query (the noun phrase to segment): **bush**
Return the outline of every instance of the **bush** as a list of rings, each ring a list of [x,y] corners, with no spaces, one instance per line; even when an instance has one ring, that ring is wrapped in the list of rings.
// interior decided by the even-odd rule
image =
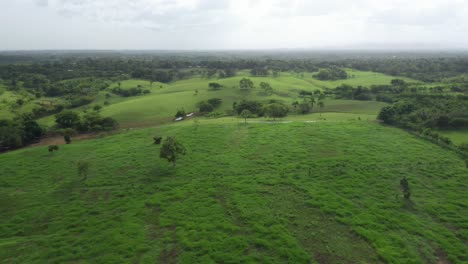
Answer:
[[[201,102],[199,102],[198,105],[199,111],[203,113],[208,113],[213,111],[214,109],[213,105],[210,104],[210,103],[203,101]]]
[[[226,114],[222,113],[224,112],[217,111],[213,111],[215,112],[211,112],[206,115],[207,117],[216,118],[221,117]]]
[[[216,108],[220,106],[222,102],[222,99],[218,98],[210,98],[212,99],[208,99],[207,102],[213,106],[213,108]]]
[[[180,109],[176,112],[175,117],[175,118],[184,117],[186,116],[186,113],[184,109]]]
[[[247,109],[248,110],[253,114],[257,115],[258,116],[263,116],[264,113],[263,108],[263,104],[257,101],[250,101],[244,100],[239,103],[234,103],[233,106],[234,109],[237,113],[239,115],[241,114],[243,110]]]
[[[449,121],[449,126],[453,127],[454,128],[467,128],[468,126],[468,118],[464,118],[458,117],[460,118],[454,118]]]
[[[321,70],[316,74],[313,75],[314,78],[321,80],[334,80],[347,79],[348,77],[347,73],[344,70],[337,67],[329,67],[331,68]]]
[[[59,147],[56,145],[49,145],[48,147],[48,151],[51,153],[55,151],[58,151]]]

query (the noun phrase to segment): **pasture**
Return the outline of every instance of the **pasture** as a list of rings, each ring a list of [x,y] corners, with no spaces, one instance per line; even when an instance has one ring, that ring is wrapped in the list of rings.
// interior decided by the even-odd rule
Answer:
[[[326,113],[320,120],[317,114],[292,118],[291,123],[244,123],[230,118],[192,121],[156,127],[124,131],[116,135],[64,145],[56,153],[48,153],[45,147],[27,148],[4,154],[0,157],[0,259],[6,262],[101,263],[377,263],[462,263],[468,261],[466,252],[468,213],[466,205],[468,200],[465,164],[455,153],[413,136],[401,130],[358,119],[359,114]],[[177,137],[189,151],[174,167],[158,157],[159,146],[152,144],[154,135]],[[400,196],[399,181],[404,175],[408,178],[413,195],[411,201],[406,201]],[[88,180],[81,181],[75,163],[81,159],[90,163]],[[304,122],[311,118],[318,122]]]

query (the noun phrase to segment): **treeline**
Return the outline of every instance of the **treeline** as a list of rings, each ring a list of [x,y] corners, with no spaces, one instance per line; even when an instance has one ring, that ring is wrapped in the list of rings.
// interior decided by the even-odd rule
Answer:
[[[172,54],[156,53],[141,54],[123,53],[95,53],[83,54],[65,53],[57,55],[33,54],[24,55],[0,54],[0,78],[8,80],[19,79],[22,74],[40,74],[45,76],[53,82],[81,77],[114,78],[124,75],[156,81],[165,82],[186,78],[194,74],[200,74],[210,76],[218,73],[221,78],[231,76],[237,69],[250,69],[253,75],[265,75],[267,70],[272,73],[286,71],[304,71],[313,72],[321,68],[354,68],[359,70],[380,72],[396,76],[404,76],[428,82],[437,82],[468,72],[468,55],[463,53],[457,54],[450,54],[372,53],[336,53],[278,52],[270,53],[254,52],[246,54],[233,52],[217,53],[188,53],[181,52]],[[460,81],[465,82],[465,78]]]
[[[328,91],[328,93],[334,94],[335,98],[340,99],[363,100],[373,100],[391,103],[404,98],[412,98],[419,96],[430,97],[435,99],[438,98],[444,99],[445,98],[451,98],[456,94],[461,98],[468,98],[468,95],[464,95],[468,92],[468,86],[463,86],[457,85],[450,87],[437,86],[433,87],[417,86],[408,83],[401,79],[392,79],[390,84],[376,85],[371,85],[370,87],[358,86],[352,86],[348,84],[343,84],[335,88]]]
[[[395,76],[403,76],[427,82],[438,82],[442,81],[446,78],[457,76],[458,75],[468,73],[468,57],[443,57],[421,58],[415,58],[396,57],[392,58],[380,58],[358,59],[348,59],[332,63],[330,65],[340,65],[344,67],[350,67],[358,70],[379,72]],[[329,65],[330,63],[324,63],[325,65]]]
[[[0,119],[0,151],[3,151],[11,149],[19,148],[38,141],[44,133],[44,129],[39,126],[32,115],[27,114],[23,114],[18,116],[11,120],[4,119]]]
[[[468,128],[468,102],[467,98],[456,96],[452,96],[444,98],[420,95],[417,95],[412,98],[407,98],[397,102],[390,106],[384,107],[380,112],[378,118],[387,124],[394,125],[419,131],[421,131],[427,128],[439,130],[450,129]]]
[[[55,125],[47,130],[41,126],[34,120],[35,116],[31,114],[21,114],[10,120],[8,119],[0,119],[0,151],[4,151],[23,147],[39,141],[41,137],[47,133],[50,134],[62,134],[67,144],[71,142],[71,136],[79,133],[83,133],[105,131],[110,131],[118,128],[118,123],[115,119],[108,117],[102,117],[99,112],[100,107],[94,107],[94,110],[85,112],[82,116],[75,112],[68,110],[63,111],[55,115]]]

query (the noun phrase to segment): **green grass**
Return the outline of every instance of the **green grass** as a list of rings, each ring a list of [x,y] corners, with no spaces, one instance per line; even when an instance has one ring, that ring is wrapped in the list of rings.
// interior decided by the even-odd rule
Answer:
[[[453,142],[454,144],[459,145],[464,143],[468,144],[468,130],[466,129],[464,130],[444,130],[437,132],[445,136],[450,138]]]
[[[102,110],[102,115],[114,117],[123,127],[140,127],[167,123],[172,119],[178,109],[184,109],[188,112],[196,111],[196,102],[216,97],[222,99],[223,103],[217,111],[223,112],[232,108],[232,104],[243,99],[267,101],[273,99],[282,101],[289,105],[294,101],[302,101],[298,94],[300,90],[312,91],[319,89],[336,87],[342,82],[353,84],[359,83],[363,85],[380,84],[388,84],[394,77],[377,73],[349,71],[356,76],[348,80],[329,82],[312,79],[312,73],[305,73],[304,75],[289,73],[283,73],[278,77],[250,77],[247,72],[241,71],[238,76],[224,79],[210,79],[197,77],[168,84],[155,83],[151,84],[147,81],[133,79],[119,82],[122,89],[140,86],[151,91],[148,95],[124,98],[114,95],[108,100],[111,104]],[[342,100],[329,100],[325,103],[324,112],[343,112],[374,115],[386,104],[382,102]],[[261,96],[259,88],[254,89],[249,93],[242,93],[238,87],[239,80],[246,77],[250,78],[254,83],[258,87],[261,82],[268,82],[274,88],[274,94],[270,96]],[[224,86],[221,90],[215,91],[208,89],[208,82],[218,82]],[[102,91],[93,104],[103,104],[106,100],[104,95],[110,91]],[[54,117],[50,116],[40,120],[41,124],[49,126],[54,125]],[[113,83],[110,88],[118,87],[118,83]],[[83,110],[91,106],[85,106],[76,110]],[[194,91],[198,90],[197,96]]]
[[[392,79],[396,79],[396,78],[405,80],[406,82],[415,83],[422,83],[416,80],[404,77],[399,77],[386,75],[381,73],[365,71],[361,71],[352,69],[347,69],[346,71],[349,77],[349,78],[344,80],[330,81],[321,81],[313,78],[311,73],[304,73],[304,80],[308,81],[313,85],[317,87],[324,88],[334,88],[342,84],[348,84],[354,86],[360,86],[369,87],[375,85],[390,84]]]
[[[305,123],[306,118],[316,119],[317,115],[303,116],[291,123],[252,123],[247,126],[232,122],[233,118],[200,120],[199,124],[189,121],[167,126],[134,130],[103,138],[62,145],[57,153],[50,154],[45,147],[23,149],[1,155],[0,162],[0,258],[7,263],[51,262],[56,263],[285,263],[435,263],[446,258],[453,263],[467,262],[468,218],[467,168],[455,153],[396,129],[365,121],[343,121],[346,115],[341,113],[327,113],[323,122]],[[175,135],[188,149],[187,155],[180,160],[176,168],[158,157],[158,146],[152,144],[153,135]],[[402,176],[408,177],[412,191],[412,202],[403,202],[398,186]],[[87,182],[80,182],[74,163],[78,160],[90,161],[90,172]]]

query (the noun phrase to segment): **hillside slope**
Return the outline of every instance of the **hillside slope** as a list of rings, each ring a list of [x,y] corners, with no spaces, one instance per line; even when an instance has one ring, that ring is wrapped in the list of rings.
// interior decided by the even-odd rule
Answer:
[[[61,146],[58,152],[50,154],[45,147],[23,149],[0,156],[0,258],[8,263],[42,262],[63,263],[81,262],[104,263],[286,263],[376,263],[381,261],[395,263],[436,263],[442,261],[461,263],[468,260],[466,252],[468,221],[467,169],[457,155],[428,142],[413,137],[403,131],[364,121],[339,121],[250,124],[246,126],[230,122],[202,120],[198,123],[188,122],[161,127],[135,130],[108,137]],[[175,135],[189,150],[175,168],[158,157],[160,147],[151,143],[154,135]],[[411,202],[405,202],[399,193],[399,180],[404,176],[408,177],[413,194]],[[83,183],[77,174],[76,163],[80,159],[90,163],[89,178]]]

